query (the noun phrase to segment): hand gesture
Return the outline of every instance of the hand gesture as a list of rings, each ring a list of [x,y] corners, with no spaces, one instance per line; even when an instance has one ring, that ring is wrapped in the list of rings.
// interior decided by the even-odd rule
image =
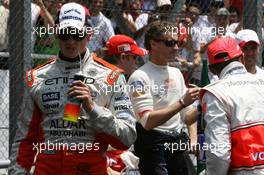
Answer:
[[[200,88],[198,87],[194,87],[196,88],[188,88],[187,92],[185,94],[182,99],[185,106],[189,106],[191,104],[196,100],[198,99],[199,95]]]
[[[74,81],[70,88],[68,92],[68,96],[76,99],[80,100],[82,104],[82,107],[88,112],[89,112],[93,109],[94,103],[91,96],[90,89],[86,84],[79,80],[78,81]]]

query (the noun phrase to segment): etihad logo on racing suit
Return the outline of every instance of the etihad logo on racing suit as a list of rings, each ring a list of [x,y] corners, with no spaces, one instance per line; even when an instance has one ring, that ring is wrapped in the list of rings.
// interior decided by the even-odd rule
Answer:
[[[45,82],[45,85],[49,85],[64,84],[69,84],[71,81],[72,83],[74,79],[73,78],[63,77],[57,77],[49,79],[48,78]],[[70,79],[70,82],[69,81]]]
[[[60,100],[60,92],[52,92],[48,93],[42,94],[42,101],[45,102],[51,101]]]
[[[56,77],[54,78],[48,79],[45,81],[45,85],[49,86],[50,85],[64,84],[68,84],[74,81],[74,78],[64,77]],[[86,84],[92,84],[96,81],[91,77],[85,77],[83,82]]]

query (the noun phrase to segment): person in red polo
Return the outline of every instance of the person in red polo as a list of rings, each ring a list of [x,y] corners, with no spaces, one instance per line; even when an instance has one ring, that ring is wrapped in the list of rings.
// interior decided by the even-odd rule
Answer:
[[[209,68],[214,74],[218,75],[220,80],[213,83],[203,88],[200,92],[200,96],[204,118],[206,122],[205,135],[206,167],[208,175],[225,175],[230,173],[236,175],[264,175],[264,137],[263,133],[264,129],[264,78],[248,73],[245,67],[240,61],[243,57],[243,54],[235,39],[229,38],[218,38],[208,45]]]

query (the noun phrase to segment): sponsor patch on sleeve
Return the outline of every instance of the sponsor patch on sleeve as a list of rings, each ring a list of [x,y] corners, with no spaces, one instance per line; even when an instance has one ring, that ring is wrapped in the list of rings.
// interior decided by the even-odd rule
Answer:
[[[147,93],[146,92],[143,82],[139,81],[135,81],[131,83],[130,86],[131,89],[129,90],[133,92],[132,95],[134,97],[138,97],[143,95]]]

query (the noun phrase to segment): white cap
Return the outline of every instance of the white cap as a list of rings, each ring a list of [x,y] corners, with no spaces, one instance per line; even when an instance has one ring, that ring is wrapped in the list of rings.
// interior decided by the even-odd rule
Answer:
[[[71,27],[79,29],[77,30],[82,30],[85,24],[86,12],[85,8],[81,5],[76,3],[66,3],[61,7],[59,17],[59,29],[64,29],[62,28]]]
[[[157,0],[157,7],[160,7],[166,5],[170,5],[171,7],[172,3],[171,5],[171,0]]]
[[[252,41],[258,44],[259,46],[260,42],[257,34],[254,30],[247,29],[246,29],[239,31],[236,35],[236,39],[238,44],[239,44],[240,47],[242,47],[248,42]]]

